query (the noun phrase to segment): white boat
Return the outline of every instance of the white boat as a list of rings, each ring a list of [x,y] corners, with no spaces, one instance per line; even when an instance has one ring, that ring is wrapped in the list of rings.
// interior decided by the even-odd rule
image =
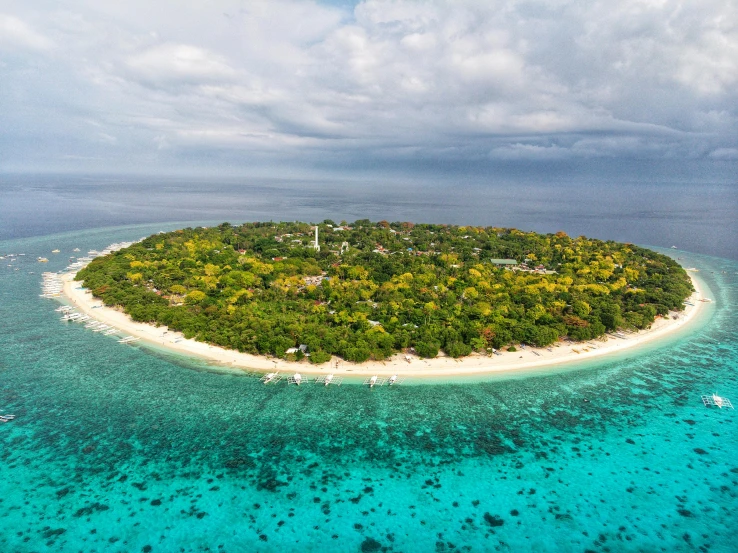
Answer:
[[[261,382],[265,384],[267,384],[271,382],[275,383],[280,381],[282,377],[280,376],[279,376],[278,372],[271,372],[273,373],[268,373],[261,378]]]
[[[332,374],[327,374],[329,375],[319,376],[315,379],[315,383],[322,384],[327,387],[330,384],[340,386],[342,382],[343,377],[339,376],[335,376]]]
[[[303,376],[299,373],[295,373],[294,375],[288,378],[288,384],[295,384],[299,386],[303,381]],[[309,379],[305,379],[306,382],[309,382]]]
[[[397,381],[398,375],[394,375],[389,378],[389,384],[390,386],[394,384]]]
[[[723,407],[728,408],[734,409],[734,407],[729,399],[725,397],[719,396],[716,392],[709,396],[706,395],[702,396],[702,400],[705,406],[716,406],[722,409]]]
[[[372,388],[373,388],[377,381],[377,376],[375,375],[371,377],[369,381],[369,387]]]

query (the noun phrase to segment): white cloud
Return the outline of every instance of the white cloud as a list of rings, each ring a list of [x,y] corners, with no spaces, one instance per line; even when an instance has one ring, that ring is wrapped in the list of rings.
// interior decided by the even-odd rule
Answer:
[[[718,148],[709,153],[709,157],[713,159],[724,160],[738,160],[738,148]]]
[[[53,41],[37,31],[20,19],[11,15],[0,13],[0,48],[15,49],[13,48],[27,49],[39,51],[47,50],[53,47]]]
[[[231,79],[235,76],[235,72],[221,56],[198,47],[184,44],[171,44],[167,43],[155,46],[126,59],[125,64],[137,78],[153,83],[165,82],[201,84],[209,82],[218,82]]]

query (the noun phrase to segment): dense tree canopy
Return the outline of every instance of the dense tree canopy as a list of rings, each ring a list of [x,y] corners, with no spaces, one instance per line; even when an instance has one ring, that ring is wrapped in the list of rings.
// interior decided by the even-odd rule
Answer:
[[[521,342],[544,347],[564,337],[587,341],[619,328],[642,329],[670,310],[680,310],[693,289],[687,273],[671,258],[634,245],[571,237],[562,232],[546,235],[501,228],[359,221],[349,224],[327,220],[318,225],[320,250],[313,249],[314,226],[304,223],[248,223],[237,227],[226,223],[214,228],[191,228],[153,235],[127,248],[92,261],[76,277],[108,306],[119,306],[135,320],[164,325],[191,338],[245,352],[283,357],[289,349],[305,344],[313,362],[324,362],[334,354],[353,362],[385,358],[398,351],[413,347],[419,356],[434,357],[442,350],[453,358]],[[303,357],[299,350],[289,356]]]

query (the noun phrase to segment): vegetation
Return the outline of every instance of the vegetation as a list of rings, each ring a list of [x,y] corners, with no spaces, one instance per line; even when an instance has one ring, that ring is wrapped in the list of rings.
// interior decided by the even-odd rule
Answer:
[[[656,316],[680,309],[693,289],[687,273],[671,258],[634,245],[571,237],[562,232],[544,235],[512,229],[359,221],[349,224],[327,220],[320,224],[320,252],[312,247],[314,227],[305,223],[250,223],[235,227],[227,223],[214,228],[190,228],[152,236],[127,248],[93,261],[76,277],[108,306],[119,306],[135,320],[168,326],[190,338],[249,353],[302,359],[304,346],[312,362],[326,362],[333,354],[354,362],[385,358],[398,351],[412,348],[421,357],[435,357],[441,350],[454,358],[520,343],[545,346],[565,337],[587,341],[619,328],[642,329],[650,326]],[[514,258],[516,265],[497,265],[492,260]]]

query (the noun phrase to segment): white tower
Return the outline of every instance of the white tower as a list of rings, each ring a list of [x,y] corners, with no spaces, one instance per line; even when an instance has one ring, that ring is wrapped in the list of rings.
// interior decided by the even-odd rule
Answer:
[[[318,252],[320,251],[320,247],[318,241],[318,227],[316,224],[315,231],[315,240],[313,246],[313,247],[317,253]]]

